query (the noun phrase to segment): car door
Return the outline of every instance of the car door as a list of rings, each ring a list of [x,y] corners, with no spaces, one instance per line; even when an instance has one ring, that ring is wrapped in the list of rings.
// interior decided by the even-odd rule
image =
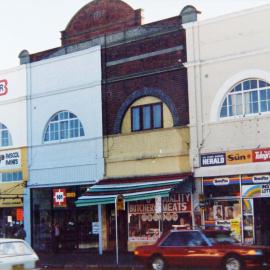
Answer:
[[[211,267],[216,266],[217,262],[216,258],[217,256],[217,252],[215,248],[213,248],[211,244],[203,234],[199,231],[190,231],[185,233],[185,241],[186,245],[183,256],[185,264],[185,266],[194,267]]]
[[[184,258],[183,258],[185,254],[185,246],[182,244],[181,237],[177,231],[176,232],[172,232],[168,235],[166,239],[165,239],[161,242],[159,247],[159,251],[165,259],[167,264],[171,266],[180,266],[184,265]]]

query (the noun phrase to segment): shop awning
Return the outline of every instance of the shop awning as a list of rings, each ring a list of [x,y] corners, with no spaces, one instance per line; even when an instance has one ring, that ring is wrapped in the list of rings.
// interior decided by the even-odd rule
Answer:
[[[96,205],[101,204],[114,204],[115,200],[118,195],[123,195],[126,202],[151,199],[155,198],[157,196],[168,197],[172,190],[179,190],[179,185],[184,184],[187,178],[178,178],[179,179],[159,180],[155,179],[150,181],[149,180],[144,182],[135,180],[123,183],[111,183],[108,181],[101,181],[92,187],[88,188],[87,192],[76,201],[76,206],[79,207]],[[190,181],[190,176],[188,178]]]
[[[8,183],[0,183],[0,208],[19,207],[23,207],[23,203],[24,187],[24,183],[22,182],[17,182],[19,183],[10,182],[12,183],[6,182]]]

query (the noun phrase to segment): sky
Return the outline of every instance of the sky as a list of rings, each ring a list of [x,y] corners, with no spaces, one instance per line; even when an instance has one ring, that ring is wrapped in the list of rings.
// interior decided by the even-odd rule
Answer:
[[[18,55],[23,49],[27,49],[30,54],[61,46],[60,31],[64,30],[70,20],[80,8],[90,2],[89,0],[0,0],[0,70],[4,70],[19,65]],[[192,5],[202,12],[198,20],[203,20],[219,16],[225,14],[266,4],[270,4],[270,0],[124,0],[135,9],[142,8],[144,11],[144,23],[148,23],[154,21],[163,19],[174,16],[179,15],[182,8],[188,5]]]

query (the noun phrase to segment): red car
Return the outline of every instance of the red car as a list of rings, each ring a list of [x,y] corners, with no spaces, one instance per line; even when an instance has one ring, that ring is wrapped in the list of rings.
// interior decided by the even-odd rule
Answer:
[[[207,268],[212,268],[228,270],[258,269],[269,269],[270,261],[270,247],[260,246],[248,246],[246,245],[226,243],[226,244],[215,242],[211,238],[211,241],[201,230],[179,230],[175,231],[170,231],[162,236],[154,245],[142,246],[135,248],[134,255],[144,263],[149,265],[154,270],[162,270],[167,266],[192,267]]]

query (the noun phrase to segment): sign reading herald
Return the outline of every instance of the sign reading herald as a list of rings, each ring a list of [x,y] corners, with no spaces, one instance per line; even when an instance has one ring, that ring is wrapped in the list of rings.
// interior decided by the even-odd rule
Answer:
[[[8,91],[8,86],[7,88],[8,82],[8,81],[4,79],[2,80],[0,80],[0,96],[2,95],[6,95]]]
[[[237,150],[218,153],[203,154],[200,156],[201,160],[201,167],[215,166],[226,165],[234,165],[246,163],[261,162],[269,162],[270,160],[270,148],[263,148],[265,149],[247,150]]]
[[[226,158],[225,153],[216,153],[212,154],[205,154],[201,155],[201,166],[204,167],[211,166],[215,166],[226,165]]]

